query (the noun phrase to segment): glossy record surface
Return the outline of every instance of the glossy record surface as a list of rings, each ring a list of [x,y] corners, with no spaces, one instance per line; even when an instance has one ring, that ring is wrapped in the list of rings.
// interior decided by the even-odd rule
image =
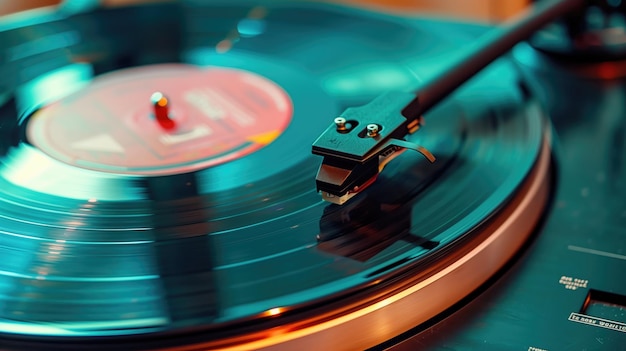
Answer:
[[[205,5],[186,3],[112,9],[72,15],[50,14],[35,19],[7,21],[0,33],[1,72],[0,227],[0,329],[5,334],[55,337],[112,336],[205,329],[216,331],[208,337],[249,328],[248,321],[256,321],[253,330],[314,313],[325,304],[343,299],[364,298],[385,289],[392,280],[423,269],[472,235],[472,229],[490,217],[511,196],[534,164],[543,135],[541,116],[515,84],[516,74],[510,63],[502,60],[476,79],[455,98],[429,113],[426,126],[410,139],[428,148],[439,159],[433,166],[409,151],[387,166],[375,185],[345,206],[329,205],[315,192],[314,176],[320,160],[309,153],[312,141],[344,107],[363,103],[385,89],[410,90],[439,69],[455,50],[483,30],[469,26],[442,32],[443,24],[399,18],[322,5]],[[180,62],[203,66],[222,66],[248,70],[274,81],[288,93],[295,107],[291,124],[277,140],[255,153],[222,165],[192,173],[157,177],[141,177],[85,170],[56,161],[33,147],[23,135],[31,111],[86,85],[93,76],[117,69],[160,62]]]

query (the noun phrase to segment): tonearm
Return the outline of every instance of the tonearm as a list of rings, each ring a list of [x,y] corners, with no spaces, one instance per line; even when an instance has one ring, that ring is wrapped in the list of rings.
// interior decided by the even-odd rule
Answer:
[[[316,177],[317,188],[325,200],[338,204],[344,203],[373,183],[386,164],[401,153],[409,149],[418,151],[433,163],[436,159],[428,150],[405,139],[407,135],[416,132],[422,123],[423,114],[494,60],[507,52],[516,44],[527,39],[536,31],[553,21],[568,16],[572,18],[595,0],[548,0],[536,2],[521,15],[506,23],[491,30],[473,44],[469,51],[436,77],[426,82],[415,93],[391,92],[381,95],[366,105],[347,109],[325,130],[313,144],[312,153],[324,157]]]

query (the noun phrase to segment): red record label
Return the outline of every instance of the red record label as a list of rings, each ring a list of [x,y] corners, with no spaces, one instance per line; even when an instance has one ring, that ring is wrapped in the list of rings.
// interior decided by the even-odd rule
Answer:
[[[121,70],[98,77],[85,89],[37,111],[28,123],[27,134],[30,142],[49,155],[70,164],[100,171],[146,175],[182,173],[216,165],[250,154],[275,140],[288,126],[292,118],[293,106],[287,93],[272,81],[251,72],[220,67],[204,68],[178,64],[139,67]],[[157,90],[164,95],[157,105],[150,99]]]

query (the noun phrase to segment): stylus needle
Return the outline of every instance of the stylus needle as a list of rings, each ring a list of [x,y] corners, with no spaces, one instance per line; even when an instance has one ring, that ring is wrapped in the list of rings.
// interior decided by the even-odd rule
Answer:
[[[414,93],[405,93],[391,92],[383,94],[364,106],[349,108],[327,128],[313,144],[312,153],[324,157],[316,177],[317,189],[327,201],[339,204],[344,203],[373,183],[384,166],[401,152],[407,149],[412,149],[419,152],[433,163],[434,157],[425,148],[403,140],[407,135],[418,130],[424,113],[497,58],[507,52],[516,44],[526,39],[537,30],[560,17],[582,10],[589,0],[548,0],[536,2],[520,16],[492,30],[475,42],[466,55],[443,70],[441,74],[426,82]]]

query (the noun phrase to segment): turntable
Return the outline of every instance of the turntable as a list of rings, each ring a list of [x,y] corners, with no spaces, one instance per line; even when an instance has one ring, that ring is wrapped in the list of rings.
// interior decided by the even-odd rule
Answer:
[[[0,25],[0,350],[246,350],[461,349],[504,350],[621,349],[626,341],[626,214],[624,90],[626,20],[622,1],[541,1],[510,25],[498,27],[384,13],[333,4],[272,1],[159,2],[120,6],[67,2],[63,6],[7,16]]]

